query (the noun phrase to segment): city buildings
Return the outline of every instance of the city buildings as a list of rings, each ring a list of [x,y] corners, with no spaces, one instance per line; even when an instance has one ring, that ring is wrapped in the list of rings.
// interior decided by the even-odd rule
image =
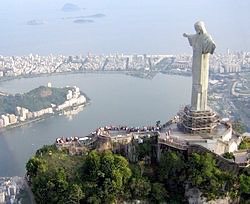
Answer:
[[[135,76],[145,78],[152,78],[157,73],[176,74],[190,76],[191,74],[192,56],[189,54],[167,55],[152,55],[146,54],[140,55],[136,54],[132,55],[119,54],[101,55],[90,54],[75,56],[53,55],[43,56],[31,54],[27,56],[0,56],[0,79],[9,79],[17,77],[25,77],[43,74],[63,73],[86,72],[110,72],[117,71],[126,73]],[[210,74],[209,97],[208,103],[213,109],[223,117],[227,117],[231,119],[242,120],[245,124],[249,124],[250,116],[242,116],[247,114],[247,109],[250,105],[249,89],[249,85],[245,82],[249,80],[248,74],[250,71],[250,52],[233,52],[229,50],[225,54],[215,53],[210,57],[210,66],[209,70]],[[34,116],[42,114],[40,113],[30,114],[23,107],[19,117],[19,121],[24,121],[28,118],[30,119]],[[4,116],[0,118],[0,127],[5,126],[9,124],[9,118]],[[59,109],[75,102],[72,100],[67,104],[63,104]],[[69,91],[67,98],[69,101],[73,96]],[[233,90],[231,95],[229,89]],[[235,81],[235,86],[232,88]],[[1,95],[5,93],[0,93]]]
[[[66,109],[70,109],[70,108],[79,106],[80,105],[85,104],[87,100],[85,96],[81,94],[80,90],[78,87],[74,86],[69,90],[64,102],[63,103],[58,105],[52,104],[51,103],[51,107],[40,109],[42,110],[35,111],[31,111],[27,108],[17,106],[15,109],[16,109],[15,114],[3,113],[5,114],[0,115],[0,128],[2,128],[19,123],[27,121],[34,119],[37,119],[45,115],[53,114],[62,111]]]
[[[175,71],[186,71],[191,69],[192,56],[187,54],[175,55],[137,55],[139,54],[131,55],[118,54],[108,55],[97,55],[89,54],[85,56],[73,56],[55,55],[43,56],[31,54],[27,56],[0,56],[0,78],[7,77],[28,76],[33,75],[81,71],[147,71],[151,70],[158,71],[170,70]],[[215,73],[235,73],[249,71],[250,69],[250,52],[231,52],[229,51],[225,54],[215,54],[211,56],[210,65],[210,72]]]
[[[17,196],[20,192],[21,189],[24,189],[24,178],[20,177],[0,177],[0,203],[18,203],[18,199]]]

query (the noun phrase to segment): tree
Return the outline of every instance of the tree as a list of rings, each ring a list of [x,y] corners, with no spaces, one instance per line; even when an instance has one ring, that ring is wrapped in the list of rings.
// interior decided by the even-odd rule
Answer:
[[[147,139],[149,140],[144,140],[144,142],[140,144],[138,144],[137,149],[138,159],[141,160],[142,160],[147,156],[151,157],[152,149],[152,143],[151,139]]]
[[[101,157],[101,170],[104,174],[106,178],[107,176],[109,179],[112,175],[112,173],[115,168],[114,160],[114,156],[113,156],[112,152],[108,151],[104,153],[103,153]]]
[[[244,137],[242,141],[239,146],[239,149],[249,149],[250,147],[250,139],[245,137]]]
[[[157,121],[156,122],[156,127],[160,127],[161,123],[161,121],[159,120]]]
[[[71,184],[69,189],[69,193],[68,197],[72,204],[75,203],[75,204],[80,203],[80,199],[81,201],[84,197],[85,196],[81,188],[81,186],[75,183]]]
[[[27,175],[31,177],[35,177],[37,175],[38,171],[42,172],[47,170],[48,166],[47,162],[43,159],[35,156],[33,156],[28,162],[26,165]]]
[[[234,121],[232,124],[233,130],[239,134],[243,134],[246,130],[246,128],[243,124],[242,122],[238,121]]]
[[[162,183],[153,183],[151,187],[151,191],[150,196],[153,203],[161,203],[166,202],[166,200],[168,197],[168,193],[167,191]]]
[[[247,202],[247,198],[249,197],[250,175],[249,169],[245,169],[239,176],[231,172],[223,171],[218,168],[212,154],[207,154],[201,155],[194,152],[186,161],[182,154],[172,151],[164,152],[161,157],[159,164],[154,166],[150,170],[159,176],[155,178],[153,174],[147,177],[143,172],[144,168],[148,171],[148,167],[144,165],[144,161],[132,164],[130,169],[128,161],[120,155],[114,154],[110,151],[106,151],[101,153],[94,150],[83,156],[70,156],[65,153],[58,151],[52,146],[44,146],[42,149],[38,150],[36,155],[29,160],[26,166],[28,175],[30,178],[30,185],[38,204],[51,203],[73,203],[121,203],[122,201],[137,200],[143,200],[155,203],[161,203],[165,202],[174,203],[181,203],[186,202],[184,195],[184,187],[185,183],[191,184],[191,187],[198,187],[203,194],[209,200],[226,195],[234,197],[241,196],[241,201]]]
[[[100,169],[101,163],[100,164],[101,159],[100,155],[94,150],[95,151],[91,151],[87,156],[85,161],[83,165],[83,171],[82,176],[84,181],[85,179],[89,181],[96,181],[100,176],[104,177],[104,174],[103,176],[101,171],[100,173]]]
[[[183,175],[183,171],[185,167],[185,163],[183,158],[175,152],[174,151],[164,152],[160,159],[159,170],[160,181],[161,180],[172,180],[180,180],[180,175]]]
[[[132,196],[132,199],[146,199],[148,197],[151,190],[151,186],[149,181],[144,178],[132,178],[128,185]]]
[[[87,203],[93,204],[97,204],[102,203],[100,199],[97,195],[94,195],[87,198]]]
[[[131,169],[129,168],[129,164],[128,162],[123,156],[117,155],[114,154],[114,158],[115,168],[120,172],[122,177],[122,181],[123,183],[127,183],[129,179],[132,175]]]
[[[240,192],[243,194],[248,194],[250,197],[250,177],[249,175],[241,174],[239,178],[240,180]]]
[[[216,163],[211,154],[200,155],[196,153],[193,153],[190,158],[188,162],[188,179],[190,183],[191,181],[192,186],[194,186],[200,189],[205,196],[210,200],[225,195],[227,191],[224,187],[227,185],[228,181],[230,181],[232,175],[228,172],[220,170],[216,165]]]
[[[82,176],[83,187],[86,195],[85,200],[92,203],[97,203],[100,201],[96,197],[97,194],[101,202],[110,203],[118,199],[118,197],[123,195],[123,191],[129,180],[132,174],[130,169],[128,165],[128,161],[122,156],[116,155],[109,151],[103,152],[104,153],[99,153],[95,151],[91,151],[87,156],[82,168],[83,169]]]
[[[239,185],[240,183],[239,187],[240,187],[239,189],[241,197],[242,204],[243,203],[249,203],[250,191],[250,167],[248,167],[244,169],[241,173],[239,177]]]
[[[65,170],[63,168],[57,167],[59,168],[54,169],[49,172],[39,172],[32,180],[32,190],[35,196],[37,204],[38,203],[42,203],[40,204],[47,203],[65,203],[69,201],[70,201],[69,198],[68,193],[70,192],[69,185],[69,184]]]
[[[235,157],[232,152],[225,152],[223,155],[224,158],[229,159],[233,159],[235,162]]]
[[[36,151],[36,156],[42,156],[42,155],[47,153],[52,152],[52,153],[57,151],[56,146],[54,145],[44,145],[42,148]]]

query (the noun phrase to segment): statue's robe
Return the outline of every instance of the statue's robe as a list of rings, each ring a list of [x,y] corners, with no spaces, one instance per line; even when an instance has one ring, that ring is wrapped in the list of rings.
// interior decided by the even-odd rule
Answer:
[[[197,34],[199,33],[192,35],[188,35],[188,38],[189,42],[193,49],[192,75],[192,93],[191,104],[192,110],[197,111],[202,111],[207,110],[207,93],[208,85],[209,63],[209,55],[214,53],[215,48],[215,44],[210,35],[206,34],[208,33],[202,34]]]

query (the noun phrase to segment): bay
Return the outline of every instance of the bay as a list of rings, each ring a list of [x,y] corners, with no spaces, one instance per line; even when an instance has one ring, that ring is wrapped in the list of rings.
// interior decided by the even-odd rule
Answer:
[[[64,116],[53,116],[42,121],[0,132],[0,176],[23,176],[25,173],[25,166],[28,160],[36,151],[39,148],[46,144],[52,144],[57,137],[84,136],[101,126],[108,125],[124,125],[133,126],[154,125],[158,119],[163,123],[173,117],[183,105],[189,104],[191,91],[191,77],[165,75],[159,74],[151,80],[137,78],[121,74],[102,74],[104,73],[86,74],[80,74],[59,75],[17,79],[0,83],[0,90],[12,93],[23,93],[28,91],[41,85],[45,85],[50,81],[54,87],[77,86],[91,98],[91,104],[85,107],[84,110],[70,119]]]

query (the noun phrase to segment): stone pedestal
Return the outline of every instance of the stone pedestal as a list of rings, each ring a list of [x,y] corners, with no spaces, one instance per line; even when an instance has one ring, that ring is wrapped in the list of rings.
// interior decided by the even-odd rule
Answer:
[[[218,122],[218,118],[216,114],[211,110],[201,111],[195,111],[190,108],[192,107],[186,106],[182,112],[180,112],[180,122],[178,123],[178,127],[184,132],[193,134],[200,133],[211,133],[214,127],[216,127],[216,126]]]

